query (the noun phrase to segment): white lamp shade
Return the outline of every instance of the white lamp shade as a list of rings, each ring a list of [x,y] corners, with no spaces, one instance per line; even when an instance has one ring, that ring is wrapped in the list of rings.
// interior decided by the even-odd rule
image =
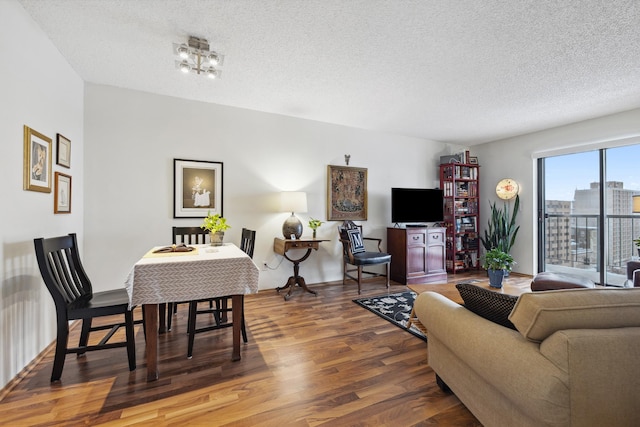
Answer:
[[[640,195],[635,195],[631,197],[633,197],[632,212],[635,213],[640,213]]]
[[[298,192],[289,191],[281,193],[281,212],[296,212],[301,213],[307,212],[307,197],[305,192]]]

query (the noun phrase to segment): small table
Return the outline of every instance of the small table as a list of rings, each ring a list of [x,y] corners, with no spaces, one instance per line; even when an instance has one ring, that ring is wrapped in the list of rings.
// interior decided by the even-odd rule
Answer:
[[[289,288],[288,293],[284,296],[285,302],[291,298],[292,291],[296,284],[303,288],[307,292],[317,295],[317,292],[308,288],[303,277],[299,275],[299,264],[305,260],[310,256],[312,250],[317,250],[319,247],[319,243],[329,241],[325,239],[304,239],[292,239],[274,238],[274,252],[283,256],[293,264],[294,275],[289,277],[285,286],[276,288],[277,293],[281,290]],[[295,259],[290,258],[287,254],[288,251],[293,249],[307,249],[306,253],[299,258]]]
[[[163,303],[196,300],[227,296],[232,296],[233,338],[232,361],[240,360],[240,337],[244,294],[257,293],[259,272],[252,259],[235,245],[228,243],[221,246],[199,245],[189,245],[196,248],[194,252],[152,253],[157,247],[152,249],[133,266],[125,282],[130,301],[130,306],[142,305],[145,314],[146,330],[146,347],[147,381],[155,381],[159,378],[158,363],[158,305]]]

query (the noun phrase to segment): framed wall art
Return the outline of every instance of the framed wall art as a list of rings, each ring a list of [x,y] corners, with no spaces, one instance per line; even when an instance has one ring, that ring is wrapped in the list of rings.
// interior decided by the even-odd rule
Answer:
[[[354,167],[342,166],[328,165],[327,178],[328,176],[327,191],[327,219],[339,221],[346,220],[367,220],[367,169]]]
[[[67,168],[71,168],[70,167],[71,141],[62,135],[57,133],[56,156],[56,164],[60,165]]]
[[[55,172],[54,179],[54,213],[57,214],[71,213],[71,192],[72,188],[71,183],[71,176],[59,172]]]
[[[219,162],[192,160],[174,159],[174,218],[204,218],[209,213],[223,215],[222,203],[223,197],[223,163]]]
[[[24,128],[24,147],[23,186],[24,190],[51,193],[52,141],[51,139],[25,125]]]

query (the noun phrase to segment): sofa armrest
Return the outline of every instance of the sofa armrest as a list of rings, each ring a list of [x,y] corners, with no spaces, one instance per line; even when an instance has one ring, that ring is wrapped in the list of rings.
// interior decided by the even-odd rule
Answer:
[[[494,323],[477,315],[440,294],[433,292],[423,292],[417,297],[414,305],[417,317],[427,330],[429,364],[434,370],[456,394],[463,392],[466,374],[462,367],[467,367],[499,393],[519,408],[532,419],[537,419],[542,412],[548,420],[565,420],[569,406],[568,375],[540,353],[538,344],[526,340],[519,332]]]
[[[640,419],[638,385],[640,381],[640,370],[637,366],[637,357],[640,353],[640,326],[629,328],[595,329],[575,329],[558,331],[542,342],[540,348],[542,353],[568,373],[570,379],[571,425],[580,426],[629,425],[640,425]]]

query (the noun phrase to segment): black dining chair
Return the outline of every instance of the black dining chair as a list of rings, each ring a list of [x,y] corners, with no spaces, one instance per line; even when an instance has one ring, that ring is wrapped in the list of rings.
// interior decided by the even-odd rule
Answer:
[[[172,244],[178,244],[182,243],[186,245],[195,244],[205,244],[209,242],[210,232],[198,226],[186,227],[182,227],[172,226]],[[165,304],[160,304],[159,309],[161,313],[161,321],[166,307],[166,328],[170,331],[172,327],[172,317],[177,314],[178,303],[188,303],[188,301],[183,302],[173,302]]]
[[[216,298],[194,301],[190,301],[189,305],[188,326],[188,350],[187,354],[188,358],[192,358],[194,340],[196,333],[204,332],[233,326],[232,322],[228,320],[228,313],[232,311],[228,303],[233,298],[230,296],[226,296]],[[256,231],[243,228],[241,238],[240,249],[244,251],[249,257],[253,258]],[[196,328],[196,316],[199,314],[212,314],[216,324],[198,328]],[[241,331],[244,343],[248,342],[246,331],[244,313],[244,306],[241,327]],[[209,302],[209,308],[204,309],[198,308],[198,304],[203,302]]]
[[[133,312],[129,308],[129,298],[125,287],[108,291],[94,292],[80,260],[76,234],[72,233],[68,235],[46,239],[42,238],[34,239],[35,253],[42,278],[54,301],[56,310],[57,332],[54,362],[51,378],[52,382],[60,380],[64,365],[66,354],[75,353],[79,357],[90,351],[121,347],[127,347],[129,367],[131,371],[136,369],[134,322]],[[82,319],[82,327],[78,347],[68,347],[69,329],[69,321]],[[120,315],[124,315],[124,322],[118,322],[100,326],[92,327],[92,318],[97,317]],[[89,336],[92,331],[110,330],[97,345],[89,345]],[[126,330],[126,341],[108,342],[122,325]]]

